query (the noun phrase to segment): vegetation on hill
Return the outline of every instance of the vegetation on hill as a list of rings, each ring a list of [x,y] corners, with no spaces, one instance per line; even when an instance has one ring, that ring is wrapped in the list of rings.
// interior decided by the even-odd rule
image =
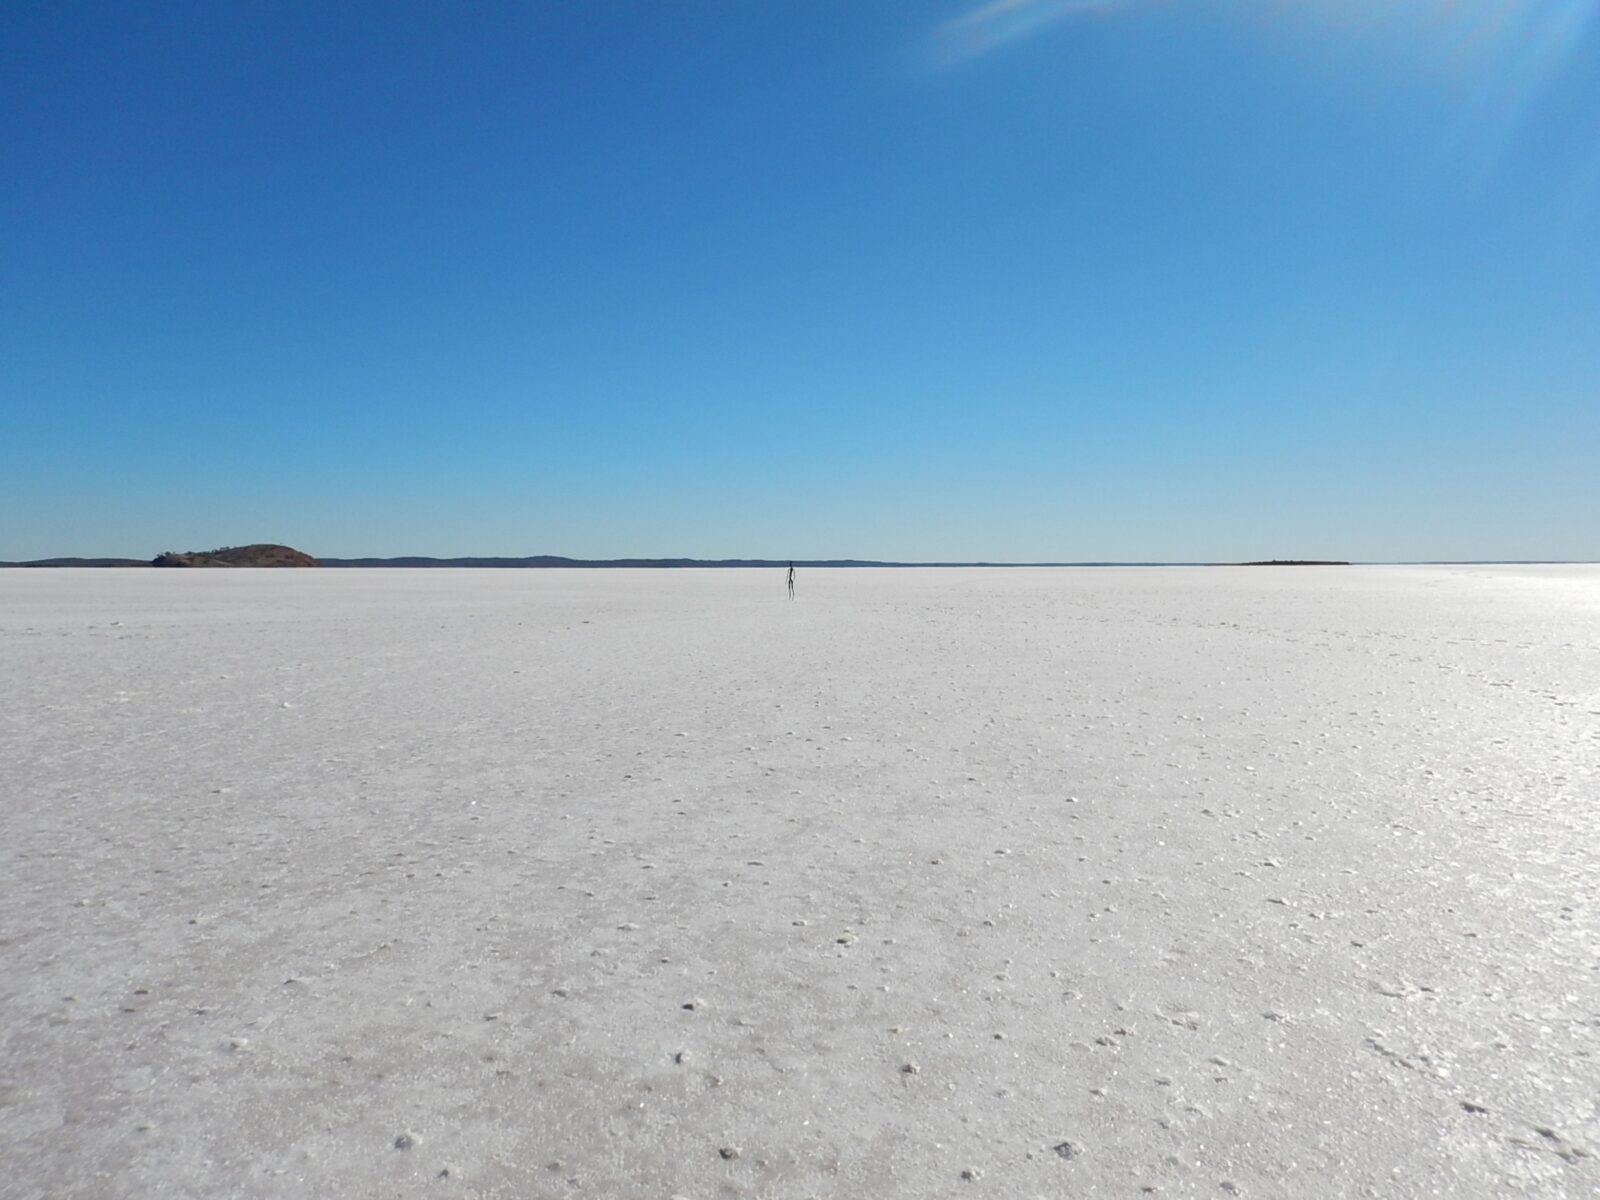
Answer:
[[[254,544],[240,547],[223,547],[203,552],[165,552],[152,560],[151,566],[162,567],[313,567],[320,565],[316,559],[300,551],[287,546],[272,544]]]

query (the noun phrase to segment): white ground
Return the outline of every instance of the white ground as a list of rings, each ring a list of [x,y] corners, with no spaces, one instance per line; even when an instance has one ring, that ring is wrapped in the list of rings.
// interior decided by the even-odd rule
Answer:
[[[1600,1193],[1600,568],[1467,568],[803,571],[791,605],[780,573],[743,571],[0,571],[0,1197],[633,1197],[1572,1196]]]

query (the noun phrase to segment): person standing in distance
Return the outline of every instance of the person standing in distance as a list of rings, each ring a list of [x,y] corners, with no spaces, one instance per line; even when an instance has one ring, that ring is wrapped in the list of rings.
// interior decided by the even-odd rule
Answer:
[[[789,563],[787,573],[787,588],[789,599],[792,600],[795,598],[795,569],[792,560]]]

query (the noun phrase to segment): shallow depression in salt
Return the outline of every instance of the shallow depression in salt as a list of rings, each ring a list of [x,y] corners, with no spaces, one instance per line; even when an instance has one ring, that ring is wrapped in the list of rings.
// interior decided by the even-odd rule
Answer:
[[[801,571],[792,604],[779,571],[0,571],[0,1194],[9,1197],[273,1197],[1592,1196],[1600,1183],[1600,568],[1432,568]]]

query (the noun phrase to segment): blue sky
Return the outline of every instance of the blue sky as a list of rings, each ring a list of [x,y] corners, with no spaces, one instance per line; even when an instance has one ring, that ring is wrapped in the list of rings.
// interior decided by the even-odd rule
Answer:
[[[283,541],[317,554],[564,554],[1062,560],[1600,558],[1600,0],[1104,0],[494,3],[105,3],[11,0],[0,18],[0,559]]]

